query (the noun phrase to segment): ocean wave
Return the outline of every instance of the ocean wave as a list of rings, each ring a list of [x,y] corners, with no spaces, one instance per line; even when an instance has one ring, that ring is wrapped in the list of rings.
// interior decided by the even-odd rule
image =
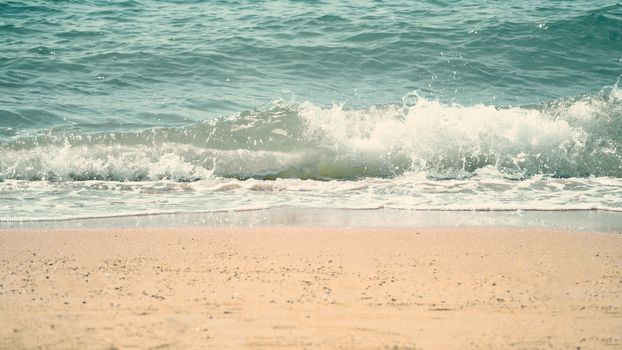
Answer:
[[[538,175],[562,178],[599,176],[622,177],[622,94],[616,85],[598,95],[556,100],[536,107],[499,107],[480,104],[469,106],[446,104],[411,93],[403,98],[403,105],[377,105],[362,109],[349,109],[343,103],[326,107],[307,102],[295,104],[278,101],[266,107],[178,128],[153,128],[137,132],[78,133],[53,130],[42,136],[17,138],[0,144],[0,179],[65,181],[106,180],[120,181],[169,180],[185,182],[217,177],[248,179],[296,178],[321,180],[399,177],[406,173],[422,173],[437,179],[468,178],[481,169],[492,167],[505,178],[520,179]]]
[[[0,181],[0,196],[4,204],[0,209],[0,222],[48,220],[54,221],[81,218],[92,218],[170,214],[235,212],[261,209],[284,208],[370,210],[381,209],[411,211],[469,211],[514,212],[519,216],[524,211],[593,211],[617,213],[622,212],[622,180],[618,178],[577,178],[559,179],[537,176],[521,181],[503,179],[491,167],[480,170],[470,179],[440,181],[428,178],[423,174],[409,174],[395,178],[369,178],[352,181],[323,181],[292,179],[278,179],[271,181],[248,179],[210,178],[189,183],[166,181],[122,182],[108,181],[64,181],[60,182],[13,180]]]

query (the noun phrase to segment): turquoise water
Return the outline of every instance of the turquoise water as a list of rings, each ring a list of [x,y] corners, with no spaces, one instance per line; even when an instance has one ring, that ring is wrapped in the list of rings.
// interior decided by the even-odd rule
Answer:
[[[0,220],[32,220],[154,213],[220,211],[278,207],[446,210],[622,210],[622,93],[618,87],[622,69],[622,4],[606,1],[521,1],[514,3],[471,1],[358,1],[354,2],[134,1],[10,1],[0,3]]]

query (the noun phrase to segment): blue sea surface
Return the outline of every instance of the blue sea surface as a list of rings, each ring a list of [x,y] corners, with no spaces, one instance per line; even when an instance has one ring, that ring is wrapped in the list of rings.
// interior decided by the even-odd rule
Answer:
[[[614,1],[351,1],[6,1],[0,2],[0,221],[49,220],[106,216],[185,212],[208,212],[282,207],[317,208],[448,210],[593,210],[622,211],[622,93],[618,86],[622,71],[622,4]]]

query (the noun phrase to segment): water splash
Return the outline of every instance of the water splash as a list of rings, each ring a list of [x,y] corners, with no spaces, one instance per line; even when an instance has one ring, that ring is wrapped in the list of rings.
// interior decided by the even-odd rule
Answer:
[[[540,175],[562,178],[599,176],[622,177],[622,92],[615,86],[599,95],[557,100],[538,107],[498,107],[480,104],[472,106],[448,104],[410,94],[403,105],[372,106],[365,109],[350,109],[341,104],[325,107],[306,102],[299,104],[276,102],[268,107],[178,128],[155,128],[136,133],[111,132],[86,134],[51,131],[43,136],[16,139],[0,145],[0,179],[68,181],[101,180],[126,181],[160,180],[165,179],[185,182],[217,177],[269,179],[292,178],[324,180],[374,177],[391,178],[414,172],[441,179],[468,178],[481,169],[492,167],[506,178],[524,178]]]

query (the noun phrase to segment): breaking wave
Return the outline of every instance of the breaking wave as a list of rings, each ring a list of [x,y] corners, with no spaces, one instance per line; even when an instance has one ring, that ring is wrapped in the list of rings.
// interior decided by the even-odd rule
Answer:
[[[169,180],[186,182],[218,177],[244,179],[296,178],[321,180],[400,177],[403,173],[424,173],[428,178],[447,179],[466,178],[483,169],[495,168],[498,174],[509,179],[520,179],[540,175],[558,178],[577,177],[622,177],[622,94],[616,85],[596,95],[557,100],[540,106],[500,107],[479,104],[471,106],[446,104],[411,93],[405,96],[401,105],[377,105],[362,109],[350,109],[341,103],[328,107],[307,103],[276,102],[266,107],[178,128],[156,128],[135,132],[84,133],[49,130],[45,135],[9,139],[0,143],[0,179],[62,181],[104,180],[121,181]]]

